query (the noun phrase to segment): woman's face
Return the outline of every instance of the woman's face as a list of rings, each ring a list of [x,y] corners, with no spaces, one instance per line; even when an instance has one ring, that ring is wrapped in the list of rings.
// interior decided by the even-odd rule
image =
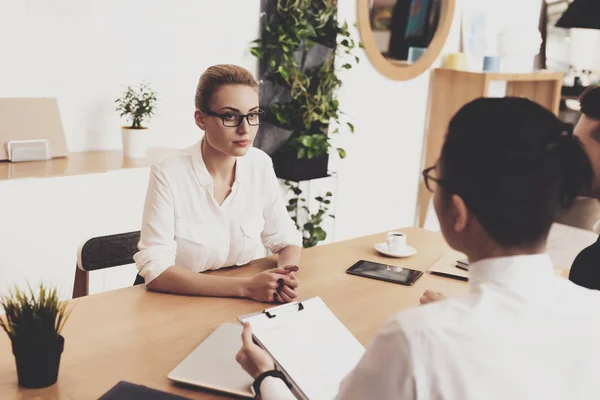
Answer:
[[[225,126],[221,117],[209,115],[205,112],[196,110],[195,115],[196,124],[205,132],[205,142],[214,149],[224,154],[236,157],[244,156],[252,146],[258,130],[258,125],[250,125],[245,117],[239,126]],[[225,123],[235,125],[239,114],[252,114],[250,121],[258,124],[258,115],[253,114],[259,111],[259,99],[257,91],[252,87],[245,85],[224,85],[215,91],[209,100],[209,110],[204,110],[223,115]]]

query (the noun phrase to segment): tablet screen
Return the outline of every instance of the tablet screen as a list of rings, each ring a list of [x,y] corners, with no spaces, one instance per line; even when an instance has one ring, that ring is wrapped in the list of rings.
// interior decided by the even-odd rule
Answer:
[[[410,285],[416,281],[422,274],[423,272],[405,268],[369,261],[361,260],[346,271],[350,274],[362,276],[370,278],[383,280],[406,285]]]

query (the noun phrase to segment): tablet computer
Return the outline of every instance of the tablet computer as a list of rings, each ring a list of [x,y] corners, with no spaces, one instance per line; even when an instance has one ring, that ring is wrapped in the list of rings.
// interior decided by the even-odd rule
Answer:
[[[374,262],[372,261],[360,260],[346,271],[349,274],[361,276],[404,285],[411,285],[419,279],[423,274],[423,272],[406,268]]]

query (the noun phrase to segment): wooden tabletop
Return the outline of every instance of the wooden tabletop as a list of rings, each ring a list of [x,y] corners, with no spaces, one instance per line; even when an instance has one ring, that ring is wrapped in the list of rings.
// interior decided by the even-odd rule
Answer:
[[[200,390],[174,386],[165,376],[222,322],[236,322],[237,316],[262,310],[270,305],[242,299],[208,298],[163,294],[148,292],[141,285],[86,297],[70,301],[69,306],[73,311],[64,329],[65,345],[57,383],[51,387],[37,390],[20,389],[17,384],[17,377],[9,339],[4,333],[0,334],[0,398],[5,399],[96,399],[121,380],[179,394],[194,399],[222,399],[223,397]],[[428,287],[451,296],[465,292],[466,284],[461,281],[425,274],[411,287],[346,274],[345,270],[361,259],[369,260],[425,271],[450,250],[440,234],[417,228],[405,228],[409,244],[417,249],[417,255],[404,259],[382,257],[375,250],[373,245],[386,239],[384,233],[312,248],[303,251],[303,258],[298,276],[301,282],[300,298],[319,296],[361,343],[366,344],[374,337],[382,324],[392,315],[404,309],[416,306],[421,295]],[[247,266],[213,272],[227,276],[250,276],[276,265],[273,258],[256,260]]]
[[[67,157],[62,157],[44,161],[16,162],[0,161],[0,181],[5,180],[29,178],[40,178],[98,173],[123,169],[149,167],[167,156],[177,151],[173,149],[163,148],[149,148],[145,158],[126,158],[121,150],[115,150],[76,152],[69,153]]]

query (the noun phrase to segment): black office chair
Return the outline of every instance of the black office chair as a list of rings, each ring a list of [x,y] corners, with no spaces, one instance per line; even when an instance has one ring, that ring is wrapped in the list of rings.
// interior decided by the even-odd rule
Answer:
[[[578,285],[591,289],[600,290],[600,267],[599,263],[600,257],[600,237],[595,243],[581,251],[574,261],[570,269],[569,280]]]
[[[569,280],[581,286],[591,289],[600,290],[600,238],[595,243],[581,251],[575,259],[570,269]],[[572,207],[562,211],[555,217],[555,222],[586,230],[593,231],[594,223],[600,219],[600,204],[597,199],[587,198],[578,198]]]
[[[76,298],[88,295],[89,289],[89,272],[134,263],[133,256],[138,250],[138,243],[140,239],[140,231],[111,235],[92,238],[84,242],[78,249],[78,258],[76,268],[73,293],[73,298]],[[145,283],[143,278],[138,273],[134,285]]]

